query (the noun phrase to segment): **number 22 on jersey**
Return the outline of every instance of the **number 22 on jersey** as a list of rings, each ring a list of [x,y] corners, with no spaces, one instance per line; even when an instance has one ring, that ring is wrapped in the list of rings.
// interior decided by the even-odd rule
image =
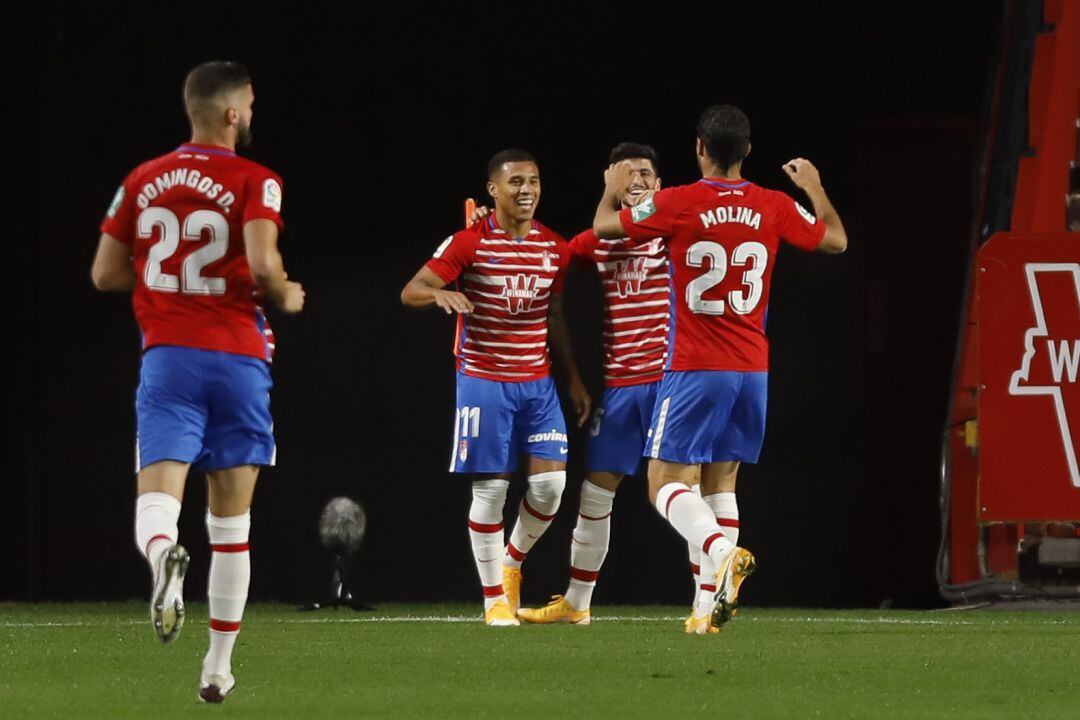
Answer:
[[[686,290],[686,301],[691,311],[697,314],[724,315],[727,304],[734,313],[742,315],[750,314],[763,298],[763,279],[768,259],[768,249],[761,243],[752,241],[739,244],[731,254],[730,265],[744,268],[742,282],[748,289],[733,290],[728,293],[726,305],[724,300],[703,300],[703,294],[723,281],[729,269],[729,262],[725,247],[713,241],[699,241],[690,246],[687,252],[686,262],[689,267],[700,268],[704,266],[704,260],[707,256],[711,262],[711,269],[688,283]]]
[[[194,211],[185,217],[182,225],[177,215],[167,208],[150,207],[140,213],[137,224],[137,237],[146,240],[151,239],[155,228],[159,229],[160,239],[149,250],[144,272],[144,280],[147,287],[153,291],[202,295],[222,295],[227,291],[225,278],[203,276],[202,271],[204,267],[223,258],[227,254],[229,243],[229,227],[226,218],[219,212],[203,209]],[[162,272],[162,263],[177,252],[181,241],[199,241],[203,239],[203,231],[207,231],[209,242],[185,258],[179,276]]]

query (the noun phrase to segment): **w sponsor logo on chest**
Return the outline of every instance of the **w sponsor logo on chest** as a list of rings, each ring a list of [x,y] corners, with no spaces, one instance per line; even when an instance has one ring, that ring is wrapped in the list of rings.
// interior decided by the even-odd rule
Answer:
[[[640,293],[642,281],[646,279],[646,257],[635,257],[616,262],[614,278],[620,299]]]
[[[504,276],[503,296],[507,302],[508,312],[512,315],[530,311],[537,292],[539,277],[535,275],[527,275],[523,274]]]

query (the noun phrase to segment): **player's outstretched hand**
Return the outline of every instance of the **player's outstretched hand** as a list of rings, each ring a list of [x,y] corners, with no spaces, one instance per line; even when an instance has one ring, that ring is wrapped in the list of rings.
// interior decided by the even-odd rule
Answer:
[[[433,298],[438,307],[442,308],[447,314],[451,314],[455,312],[462,314],[468,314],[473,312],[474,307],[465,295],[459,292],[444,290],[435,290],[433,293]]]
[[[796,158],[786,163],[782,166],[785,172],[796,186],[803,190],[807,190],[821,185],[820,175],[818,170],[810,161],[803,158]]]
[[[569,393],[571,402],[577,421],[577,426],[582,427],[591,415],[592,405],[591,397],[586,388],[580,376],[575,374],[570,380],[569,387]]]
[[[491,209],[485,206],[480,205],[475,207],[475,208],[468,219],[468,226],[470,227],[482,221],[491,214]]]
[[[279,309],[288,314],[295,314],[300,312],[303,308],[307,294],[300,283],[286,280],[284,292],[279,305]]]

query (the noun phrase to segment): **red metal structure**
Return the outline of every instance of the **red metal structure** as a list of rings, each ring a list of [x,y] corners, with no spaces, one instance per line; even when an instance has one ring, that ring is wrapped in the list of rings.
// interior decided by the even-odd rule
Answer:
[[[943,443],[942,482],[943,539],[937,575],[942,595],[955,602],[1007,596],[1080,596],[1080,299],[1080,51],[1080,0],[1046,0],[1042,2],[1011,2],[1006,5],[1000,58],[990,108],[967,296],[959,339],[950,410]]]

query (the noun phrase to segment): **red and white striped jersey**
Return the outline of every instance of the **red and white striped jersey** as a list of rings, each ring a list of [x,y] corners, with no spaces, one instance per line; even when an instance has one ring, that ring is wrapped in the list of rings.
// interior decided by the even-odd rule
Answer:
[[[484,221],[449,237],[442,243],[426,266],[448,284],[456,281],[458,290],[466,295],[475,308],[474,313],[458,316],[455,349],[458,370],[466,375],[499,381],[521,382],[548,377],[550,365],[547,347],[548,311],[551,293],[562,293],[565,273],[570,257],[568,245],[561,236],[535,221],[525,237],[515,239],[500,227],[492,214]]]
[[[590,228],[574,237],[570,244],[572,255],[594,264],[600,275],[605,299],[604,318],[605,377],[607,386],[629,386],[659,381],[662,377],[666,359],[669,327],[669,274],[666,250],[661,239],[646,243],[635,242],[632,247],[623,240],[600,240]]]

